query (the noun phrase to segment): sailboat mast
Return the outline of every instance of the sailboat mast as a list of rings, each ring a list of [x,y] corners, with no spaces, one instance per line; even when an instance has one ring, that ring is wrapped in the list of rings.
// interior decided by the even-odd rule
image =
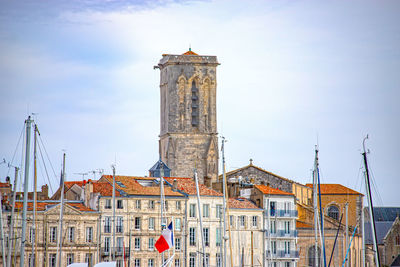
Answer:
[[[375,253],[375,258],[377,266],[380,266],[380,262],[379,253],[377,242],[377,237],[375,229],[376,229],[374,217],[372,198],[370,186],[370,182],[368,165],[365,147],[365,142],[367,138],[368,140],[368,135],[364,138],[363,143],[363,153],[362,153],[364,161],[365,169],[365,177],[366,191],[368,200],[370,217],[371,221],[371,228],[373,236]]]
[[[9,232],[9,242],[7,258],[7,266],[10,267],[11,267],[11,257],[13,240],[14,224],[15,203],[16,197],[16,190],[17,184],[19,167],[15,167],[15,176],[13,190],[12,208],[11,215],[11,220]]]
[[[365,235],[364,218],[364,208],[362,208],[361,211],[361,220],[362,236],[362,265],[360,266],[365,266]]]
[[[0,225],[1,239],[2,253],[3,263],[5,263],[6,256],[5,253],[4,233],[3,222],[3,215],[2,208],[3,210],[2,201],[3,196],[1,192],[0,194]]]
[[[324,227],[324,221],[322,207],[321,193],[320,182],[319,170],[318,159],[318,151],[316,148],[316,172],[318,187],[319,202],[319,206],[321,229],[320,234],[321,232],[321,238],[323,257],[323,262],[325,267],[326,267],[326,257],[325,246]]]
[[[206,263],[205,247],[204,236],[203,227],[201,209],[201,205],[199,187],[197,172],[196,168],[195,170],[194,168],[194,176],[196,188],[197,201],[198,207],[198,212],[200,227],[200,232],[202,243],[202,254],[203,262],[202,266],[204,267],[207,266]]]
[[[226,184],[225,165],[224,146],[225,142],[225,138],[224,137],[220,137],[222,138],[222,142],[221,149],[222,153],[223,173],[223,233],[222,237],[223,241],[223,251],[224,249],[223,256],[223,267],[226,267],[226,256],[227,252],[226,245],[226,237],[225,239],[226,233],[226,188]]]
[[[318,253],[318,220],[317,193],[317,188],[316,175],[318,163],[318,151],[316,148],[315,153],[315,157],[313,175],[313,198],[314,218],[314,229],[315,239],[314,243],[315,255],[314,259],[315,261],[315,266],[318,267],[319,265],[319,259],[320,257]]]
[[[61,259],[62,249],[62,232],[63,222],[64,202],[64,193],[65,185],[64,187],[65,181],[65,163],[66,155],[67,154],[63,153],[63,168],[61,178],[61,197],[59,223],[58,230],[57,243],[58,241],[57,252],[57,258],[56,262],[58,267],[61,267],[62,257]]]
[[[22,225],[21,241],[20,254],[20,267],[24,267],[25,252],[26,234],[26,227],[27,209],[28,193],[29,177],[30,145],[31,129],[31,125],[32,121],[30,116],[28,116],[28,118],[25,123],[26,123],[26,138],[25,163],[24,184],[24,195],[23,204]]]
[[[115,239],[115,224],[116,226],[115,217],[115,165],[112,165],[113,175],[113,184],[112,197],[113,215],[112,228],[112,232],[113,242],[111,251],[112,253],[112,259],[114,262],[115,258],[115,250],[116,246]]]
[[[32,262],[30,266],[36,266],[36,257],[35,253],[36,249],[36,221],[37,191],[37,135],[38,131],[36,123],[34,126],[34,182],[33,209],[33,213],[32,232],[33,230],[32,237],[32,254],[31,260]]]

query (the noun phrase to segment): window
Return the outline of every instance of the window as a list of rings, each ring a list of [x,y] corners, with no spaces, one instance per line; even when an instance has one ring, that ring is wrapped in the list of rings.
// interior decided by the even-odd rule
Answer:
[[[141,228],[141,218],[139,217],[135,217],[135,230],[140,230]]]
[[[271,250],[272,254],[276,254],[276,241],[271,241]]]
[[[229,218],[230,222],[230,226],[233,227],[234,227],[234,216],[232,215],[228,216],[231,218]]]
[[[148,259],[148,267],[154,267],[154,259]]]
[[[150,230],[154,230],[155,226],[155,218],[151,217],[149,219],[148,229]],[[140,230],[140,225],[139,228]]]
[[[116,225],[116,232],[118,233],[122,233],[123,231],[123,218],[122,216],[118,216],[117,218]]]
[[[154,250],[154,246],[155,242],[154,244],[154,238],[151,237],[150,239],[149,237],[148,248],[151,252],[152,251]]]
[[[311,246],[308,250],[308,266],[317,266],[317,262],[318,262],[318,266],[321,266],[321,259],[320,254],[321,256],[321,251],[319,247],[317,247],[317,251],[315,251],[315,246]]]
[[[179,238],[175,238],[175,249],[176,251],[180,251],[181,247],[181,239]]]
[[[73,241],[74,243],[74,238],[75,228],[73,227],[68,227],[68,242],[72,243]]]
[[[118,253],[122,253],[123,251],[123,246],[124,246],[123,242],[123,240],[124,242],[123,237],[117,237],[116,244],[116,252]]]
[[[284,244],[285,248],[284,252],[285,250],[285,254],[290,254],[290,241],[285,241]]]
[[[198,118],[199,116],[199,109],[198,111],[199,103],[199,99],[198,95],[199,91],[194,80],[193,80],[191,89],[192,95],[191,99],[192,99],[191,109],[192,109],[191,113],[191,117],[192,119],[191,123],[193,127],[198,127],[199,122]]]
[[[105,237],[104,242],[104,252],[110,252],[110,237]]]
[[[340,219],[339,218],[339,211],[338,207],[337,207],[333,205],[332,205],[328,207],[328,216],[336,220]]]
[[[176,201],[176,210],[181,210],[181,201]]]
[[[67,265],[69,265],[73,263],[74,263],[74,254],[72,253],[67,253]]]
[[[285,234],[289,234],[290,232],[290,221],[285,221],[284,224],[284,232]]]
[[[86,253],[85,256],[85,262],[88,263],[88,266],[91,267],[93,262],[93,254],[91,253]]]
[[[276,234],[276,221],[271,221],[271,225],[270,230],[272,234]]]
[[[290,262],[285,262],[285,267],[290,267]]]
[[[180,218],[176,218],[175,221],[175,230],[177,231],[181,231],[181,219]]]
[[[111,217],[105,217],[104,220],[104,232],[107,233],[111,233]]]
[[[28,259],[28,265],[29,267],[33,267],[35,266],[34,261],[35,261],[34,256],[32,253],[30,253]]]
[[[140,210],[141,208],[141,200],[136,200],[135,204],[135,208]]]
[[[154,200],[149,200],[149,209],[153,210],[155,208],[155,204]]]
[[[203,228],[203,234],[205,246],[209,246],[209,228]]]
[[[116,260],[116,267],[125,267],[123,265],[123,261],[121,259],[117,259],[119,260]]]
[[[141,241],[139,237],[136,237],[135,240],[135,250],[140,250],[140,242],[141,244],[140,240]]]
[[[210,254],[208,253],[207,252],[204,258],[202,256],[202,261],[205,260],[205,263],[201,266],[208,267],[209,267],[209,262]]]
[[[220,253],[217,253],[216,256],[216,267],[222,267],[222,258]]]
[[[397,235],[395,238],[395,244],[396,246],[400,246],[400,235]]]
[[[168,205],[168,201],[165,201],[164,203],[164,207],[167,212],[169,207]]]
[[[276,212],[276,203],[275,201],[271,201],[270,204],[270,216],[275,216]]]
[[[123,200],[117,200],[117,209],[123,209]]]
[[[93,242],[93,227],[86,227],[86,242],[90,243]]]
[[[180,267],[180,259],[178,258],[179,259],[175,259],[175,267]]]
[[[221,233],[221,228],[216,228],[216,246],[221,246],[222,239],[221,236],[222,238]]]
[[[134,267],[140,267],[140,259],[136,258],[134,261]]]
[[[194,217],[196,217],[196,204],[190,204],[189,215],[189,216],[193,218]]]
[[[49,242],[51,243],[55,243],[57,240],[57,227],[50,227]]]
[[[111,209],[111,199],[107,199],[105,200],[105,204],[104,208],[107,209]]]
[[[222,205],[218,205],[220,204],[216,205],[216,218],[220,218],[220,219],[222,218],[223,208],[222,210]]]
[[[50,254],[49,257],[49,267],[56,267],[56,254]]]
[[[245,219],[246,219],[244,215],[240,216],[239,217],[239,223],[240,227],[245,227]]]
[[[258,217],[256,216],[252,216],[252,225],[253,227],[257,227],[258,223]]]
[[[208,218],[209,216],[209,209],[210,205],[208,204],[203,204],[203,216],[204,218]]]
[[[189,267],[195,267],[196,265],[196,255],[197,254],[193,253],[188,254],[190,255],[189,260]]]
[[[195,246],[196,244],[196,228],[191,228],[193,227],[189,228],[189,245],[191,246]]]

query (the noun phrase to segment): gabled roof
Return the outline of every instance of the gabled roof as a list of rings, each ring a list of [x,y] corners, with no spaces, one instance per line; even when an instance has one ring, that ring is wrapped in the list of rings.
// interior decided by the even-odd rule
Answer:
[[[181,55],[198,55],[198,54],[190,50],[192,49],[190,47],[189,50]]]
[[[243,198],[229,198],[228,201],[228,207],[231,209],[261,209],[254,204],[254,203],[247,199]]]
[[[196,185],[192,178],[172,177],[165,177],[165,181],[166,180],[171,184],[173,184],[173,182],[176,178],[178,185],[177,184],[177,189],[189,195],[196,195]],[[223,194],[207,187],[203,184],[199,184],[199,190],[200,195],[205,196],[222,196]]]
[[[250,163],[247,165],[241,168],[236,169],[226,173],[226,176],[230,176],[241,171],[252,167],[260,171],[276,177],[280,179],[286,180],[287,181],[293,183],[293,181],[289,179],[285,178],[274,173],[268,171],[262,168],[255,165],[254,166],[251,160]],[[222,176],[223,175],[218,176],[221,178]]]
[[[320,184],[321,191],[321,195],[362,195],[362,194],[356,191],[344,186],[340,184]],[[307,187],[313,188],[313,184],[306,184]]]
[[[383,244],[383,240],[386,235],[392,226],[393,224],[393,222],[385,221],[376,221],[375,223],[375,227],[377,239],[378,244]],[[365,235],[365,243],[368,244],[373,244],[373,239],[372,235],[371,224],[369,223],[364,223]]]
[[[121,195],[143,195],[160,196],[160,187],[157,182],[159,178],[153,177],[147,177],[125,176],[115,176],[116,183],[116,187],[117,191],[119,191]],[[173,191],[171,187],[164,187],[164,196],[184,196],[179,192]],[[100,180],[102,181],[106,181],[109,183],[109,187],[112,190],[113,175],[103,175]],[[151,186],[144,186],[137,181],[142,180],[154,181],[154,186],[150,185]]]
[[[255,189],[256,188],[264,194],[271,195],[285,195],[294,196],[294,194],[292,193],[286,192],[269,186],[263,185],[254,185]]]
[[[390,266],[393,267],[399,267],[400,265],[400,253],[394,260],[391,264]]]
[[[43,201],[38,201],[36,207],[36,211],[45,211],[49,208],[60,204],[60,202],[54,201],[47,201],[41,202]],[[93,210],[83,205],[83,203],[73,202],[67,202],[64,204],[72,207],[80,211],[85,212],[95,212],[95,210]],[[17,210],[23,208],[23,202],[19,201],[15,203],[15,207]],[[27,210],[29,211],[33,211],[33,202],[28,202]]]

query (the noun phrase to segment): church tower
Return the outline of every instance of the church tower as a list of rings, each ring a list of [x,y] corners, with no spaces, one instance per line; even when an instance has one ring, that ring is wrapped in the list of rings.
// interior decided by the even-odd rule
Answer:
[[[160,95],[161,103],[160,148],[161,160],[165,162],[171,170],[171,177],[193,177],[193,169],[196,168],[200,182],[210,186],[218,180],[218,143],[216,113],[216,68],[219,64],[216,56],[200,56],[189,49],[186,53],[179,55],[164,54],[157,66],[160,70]]]

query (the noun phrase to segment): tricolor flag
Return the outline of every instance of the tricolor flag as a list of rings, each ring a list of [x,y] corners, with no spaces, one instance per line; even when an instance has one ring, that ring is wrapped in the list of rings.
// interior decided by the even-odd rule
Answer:
[[[168,228],[163,230],[161,235],[155,244],[155,246],[159,253],[161,253],[166,250],[172,247],[173,245],[173,227],[172,222],[171,222],[168,227]]]

